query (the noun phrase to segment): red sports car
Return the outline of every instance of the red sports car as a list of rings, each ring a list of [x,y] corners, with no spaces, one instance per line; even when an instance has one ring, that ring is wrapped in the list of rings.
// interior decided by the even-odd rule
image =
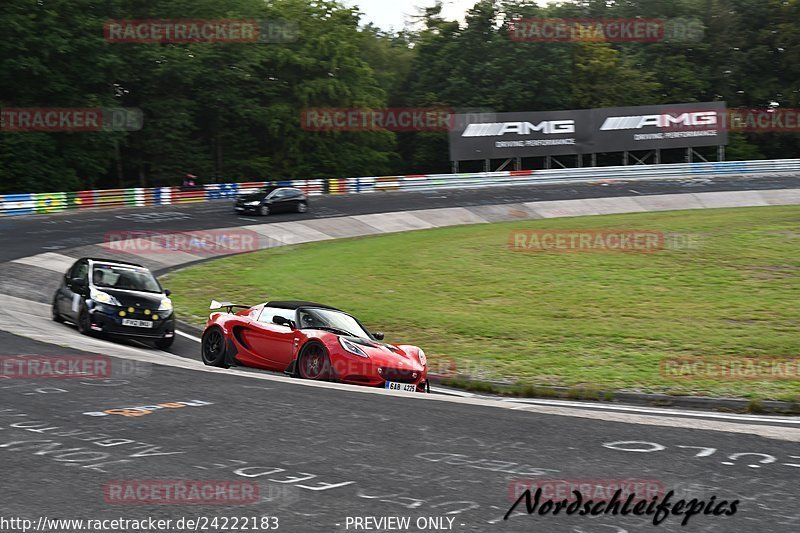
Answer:
[[[332,381],[412,392],[430,392],[425,354],[419,347],[408,345],[392,345],[381,342],[384,337],[382,333],[371,333],[353,316],[329,306],[303,301],[276,301],[250,307],[212,301],[211,310],[227,309],[227,312],[215,312],[210,316],[202,338],[202,359],[205,365],[226,368],[240,364],[246,366],[284,372],[290,375],[306,379]],[[243,309],[234,314],[234,308]]]

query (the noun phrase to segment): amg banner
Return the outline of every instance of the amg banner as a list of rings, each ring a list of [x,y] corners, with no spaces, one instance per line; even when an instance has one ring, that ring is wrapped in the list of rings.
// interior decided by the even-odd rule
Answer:
[[[726,145],[728,140],[725,125],[726,106],[724,102],[705,103],[545,112],[458,114],[449,133],[451,161],[595,153]]]

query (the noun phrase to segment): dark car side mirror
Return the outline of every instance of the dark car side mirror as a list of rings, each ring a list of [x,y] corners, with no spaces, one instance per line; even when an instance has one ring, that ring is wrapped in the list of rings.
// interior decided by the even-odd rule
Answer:
[[[275,315],[272,320],[275,324],[284,326],[289,327],[293,329],[295,329],[295,325],[294,321],[291,320],[281,316]]]
[[[383,332],[373,332],[372,335],[375,339],[380,341],[384,340],[385,336]]]
[[[171,290],[167,289],[165,289],[164,292],[165,296],[169,297],[172,293],[171,294]]]
[[[72,278],[70,281],[70,287],[74,292],[81,293],[85,292],[88,286],[87,280],[80,278]]]

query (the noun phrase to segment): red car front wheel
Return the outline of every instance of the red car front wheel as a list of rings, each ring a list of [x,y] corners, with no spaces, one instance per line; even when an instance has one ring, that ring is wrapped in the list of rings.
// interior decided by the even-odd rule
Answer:
[[[327,351],[324,346],[317,343],[310,343],[304,347],[298,359],[298,369],[301,378],[312,380],[325,380],[330,379],[331,370],[330,359]]]
[[[208,329],[203,335],[201,347],[202,360],[205,365],[229,369],[230,365],[226,362],[226,343],[224,333],[217,325]]]

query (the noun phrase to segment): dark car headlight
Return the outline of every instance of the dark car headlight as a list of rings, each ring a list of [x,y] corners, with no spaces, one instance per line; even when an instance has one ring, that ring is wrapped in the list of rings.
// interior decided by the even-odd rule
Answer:
[[[113,296],[107,293],[100,291],[96,289],[91,289],[90,294],[90,298],[94,301],[103,304],[113,306],[121,306],[120,302]]]

